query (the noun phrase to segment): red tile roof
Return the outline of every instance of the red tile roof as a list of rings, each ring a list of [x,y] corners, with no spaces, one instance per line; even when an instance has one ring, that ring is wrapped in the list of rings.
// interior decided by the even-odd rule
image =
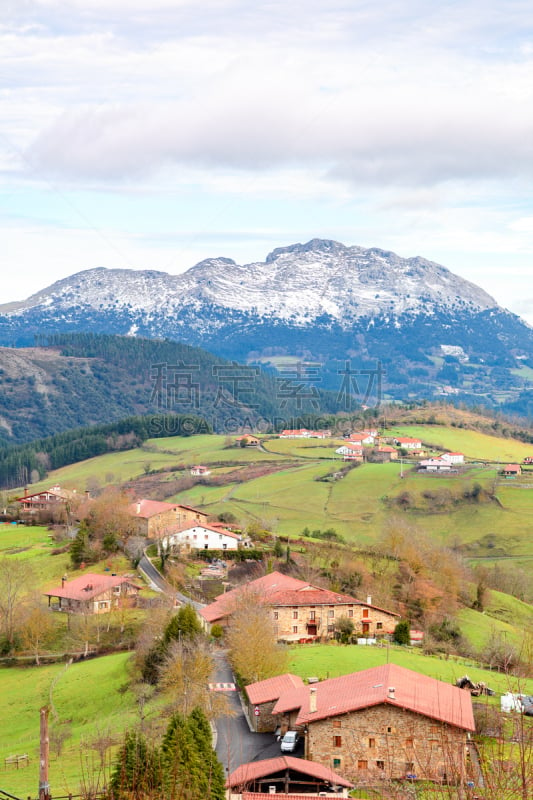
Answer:
[[[285,674],[248,685],[245,689],[251,704],[257,705],[279,699],[280,696],[285,692],[304,687],[303,680],[298,676],[286,672]]]
[[[301,725],[382,704],[389,704],[470,731],[475,731],[471,699],[470,695],[457,687],[393,664],[388,664],[313,684],[316,691],[317,712],[309,711],[310,692],[309,687],[283,695],[274,707],[274,713],[282,713],[292,710],[299,710],[295,724]],[[394,687],[394,698],[389,695],[389,687]]]
[[[226,783],[227,788],[240,787],[260,778],[264,778],[288,769],[307,775],[313,778],[349,788],[353,788],[353,784],[326,767],[315,762],[290,756],[280,756],[274,758],[253,762],[245,763],[232,772],[229,776]],[[251,793],[253,797],[258,798],[259,794]]]
[[[200,614],[210,623],[229,615],[236,607],[240,599],[248,593],[267,599],[276,591],[308,586],[305,582],[275,571],[247,583],[221,595],[212,603],[201,610]]]
[[[126,576],[116,576],[87,573],[67,582],[63,585],[44,593],[46,596],[57,597],[74,600],[89,600],[94,598],[114,587],[126,583],[136,586],[132,579]]]
[[[198,528],[220,535],[225,535],[234,539],[241,540],[241,536],[229,530],[222,526],[208,525],[200,521],[190,521],[176,529],[173,529],[170,535],[178,534],[181,533]]]
[[[199,613],[209,622],[213,622],[226,616],[233,611],[241,597],[247,593],[254,594],[265,603],[274,606],[292,606],[358,604],[357,600],[352,597],[316,587],[298,579],[277,572],[273,572],[219,596],[213,603],[203,608]]]
[[[179,509],[178,504],[174,504],[146,499],[142,499],[133,503],[128,506],[128,512],[134,516],[147,519],[156,515],[170,511]]]
[[[275,606],[299,606],[338,605],[347,604],[354,605],[359,604],[357,600],[350,596],[315,587],[309,585],[302,588],[291,590],[283,590],[271,593],[266,599],[269,604]]]

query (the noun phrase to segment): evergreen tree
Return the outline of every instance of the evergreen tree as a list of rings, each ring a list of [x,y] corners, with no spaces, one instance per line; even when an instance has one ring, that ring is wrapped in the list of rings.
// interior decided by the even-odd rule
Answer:
[[[143,800],[149,797],[160,798],[163,779],[161,756],[159,748],[148,743],[145,737],[138,731],[128,731],[125,735],[123,744],[117,755],[110,782],[111,795],[114,800]]]
[[[212,746],[212,732],[211,727],[203,711],[199,708],[194,708],[189,717],[189,728],[197,743],[200,754],[205,768],[208,781],[209,794],[208,797],[212,800],[225,800],[225,779],[224,770]]]
[[[394,641],[399,644],[404,645],[410,643],[410,625],[408,620],[401,620],[396,626],[394,632]]]
[[[168,645],[171,641],[176,640],[192,639],[203,631],[196,611],[190,603],[180,607],[177,613],[172,617],[165,630],[163,638],[165,645]]]
[[[209,800],[207,775],[197,743],[190,729],[188,719],[176,712],[171,719],[162,743],[162,750],[165,767],[166,785],[170,798],[180,798],[180,800]]]

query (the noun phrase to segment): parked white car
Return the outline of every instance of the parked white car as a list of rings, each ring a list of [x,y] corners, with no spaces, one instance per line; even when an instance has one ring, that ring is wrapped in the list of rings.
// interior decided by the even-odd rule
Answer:
[[[295,731],[287,731],[283,737],[281,741],[281,752],[294,752],[299,741],[299,734]]]

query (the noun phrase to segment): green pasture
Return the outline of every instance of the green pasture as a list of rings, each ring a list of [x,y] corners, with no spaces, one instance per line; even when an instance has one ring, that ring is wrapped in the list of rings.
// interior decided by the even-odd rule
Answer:
[[[46,704],[51,706],[49,721],[51,732],[63,723],[70,723],[72,737],[66,741],[60,759],[51,751],[50,762],[50,786],[54,796],[79,793],[80,777],[97,766],[99,758],[90,745],[97,735],[109,731],[114,737],[138,721],[135,698],[127,687],[129,654],[122,653],[70,665],[61,664],[29,668],[0,668],[0,714],[4,734],[0,738],[1,788],[18,796],[36,796],[38,787],[39,755],[39,709]],[[30,757],[29,766],[17,770],[15,766],[4,767],[4,759],[12,755],[25,753]]]
[[[525,457],[533,454],[533,445],[529,445],[513,439],[502,438],[471,430],[434,425],[396,426],[386,432],[386,436],[407,436],[420,439],[429,447],[433,446],[464,453],[465,457],[471,460],[484,460],[502,463],[513,462],[522,462]]]
[[[343,440],[337,440],[327,439],[323,440],[317,439],[279,439],[266,439],[263,443],[263,447],[270,453],[308,459],[333,459],[341,462],[343,458],[334,451],[344,443]]]
[[[69,559],[68,553],[52,555],[53,549],[60,546],[52,540],[51,532],[44,526],[7,525],[3,524],[0,527],[0,558],[13,558],[19,560],[23,560],[28,563],[35,581],[41,586],[49,582],[58,583],[68,567]]]
[[[404,648],[392,645],[372,646],[325,644],[291,646],[288,671],[305,678],[312,676],[324,679],[338,676],[388,663],[392,663],[452,684],[466,673],[475,681],[484,681],[496,691],[503,693],[511,690],[519,680],[504,674],[480,668],[469,659],[457,657],[440,657],[426,656],[411,648]],[[533,680],[520,680],[521,692],[533,693]]]
[[[458,613],[458,619],[462,635],[463,635],[477,652],[481,651],[487,644],[489,640],[495,635],[501,636],[503,641],[513,645],[518,648],[521,643],[521,634],[519,630],[512,625],[488,615],[488,613],[484,614],[469,608],[463,608]]]

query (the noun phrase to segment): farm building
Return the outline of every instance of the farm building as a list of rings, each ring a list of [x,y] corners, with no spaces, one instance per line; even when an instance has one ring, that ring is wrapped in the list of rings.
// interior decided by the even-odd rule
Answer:
[[[218,526],[214,527],[204,524],[199,525],[187,525],[180,529],[173,532],[163,539],[164,546],[168,545],[173,548],[182,546],[188,549],[215,550],[236,550],[241,546],[249,546],[249,539],[227,529]]]
[[[141,499],[129,505],[128,510],[130,514],[136,521],[137,533],[148,538],[159,538],[169,530],[182,527],[188,523],[192,524],[206,522],[209,515],[188,506],[145,499]]]
[[[282,731],[287,729],[306,730],[306,757],[334,770],[348,778],[367,781],[404,778],[409,776],[442,782],[457,782],[465,778],[468,734],[474,731],[472,701],[469,693],[457,687],[392,664],[381,666],[320,682],[282,695],[272,711],[279,716]]]
[[[61,586],[44,593],[48,598],[49,607],[55,610],[73,613],[82,613],[99,614],[108,612],[126,598],[132,600],[137,597],[140,587],[134,583],[130,577],[87,573],[69,581],[63,578]]]
[[[279,641],[311,641],[319,638],[326,639],[334,637],[338,620],[343,616],[353,621],[355,631],[367,636],[384,635],[394,630],[398,615],[367,603],[363,603],[350,596],[320,588],[306,582],[277,572],[273,572],[221,595],[212,603],[204,607],[200,613],[207,627],[215,623],[225,625],[232,612],[248,597],[269,607],[275,631]]]
[[[353,788],[353,784],[323,765],[290,756],[280,756],[275,758],[267,759],[243,764],[230,774],[225,785],[229,792],[229,800],[270,800],[274,794],[286,800],[309,800],[309,797],[324,796],[335,799],[348,797],[348,790]]]

